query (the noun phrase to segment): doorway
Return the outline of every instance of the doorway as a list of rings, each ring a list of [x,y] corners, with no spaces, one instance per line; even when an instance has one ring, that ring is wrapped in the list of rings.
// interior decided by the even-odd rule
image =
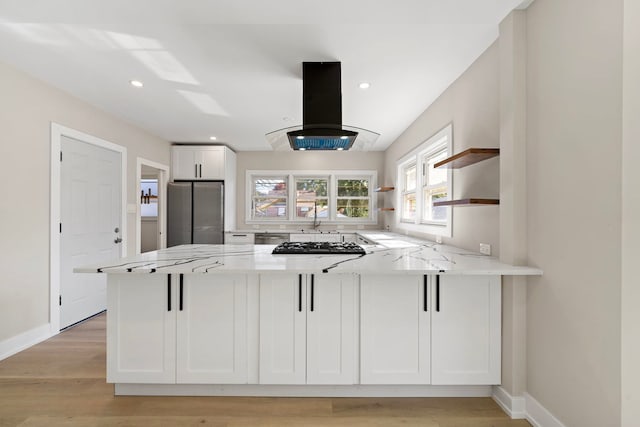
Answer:
[[[166,188],[169,171],[169,167],[143,158],[137,157],[137,184],[136,193],[138,197],[138,207],[136,217],[137,230],[136,239],[136,253],[138,254],[159,249],[166,248]]]
[[[80,265],[107,263],[121,256],[126,256],[126,148],[78,131],[51,123],[51,202],[50,291],[51,299],[50,312],[51,334],[57,334],[60,329],[74,324],[104,310],[106,306],[106,276],[73,274],[73,268]]]

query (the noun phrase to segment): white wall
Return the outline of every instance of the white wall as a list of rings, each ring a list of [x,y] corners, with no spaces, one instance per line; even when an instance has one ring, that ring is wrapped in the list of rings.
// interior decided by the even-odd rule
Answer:
[[[595,427],[620,425],[620,386],[621,204],[622,14],[622,0],[536,0],[527,10],[527,160],[528,251],[529,264],[544,270],[544,276],[527,279],[527,391],[567,426]]]
[[[419,116],[385,152],[385,185],[396,185],[396,161],[449,123],[453,123],[453,154],[457,153],[471,147],[494,148],[499,146],[499,105],[498,101],[499,65],[499,48],[495,42],[424,112]],[[479,243],[488,243],[492,245],[492,254],[499,255],[499,208],[495,206],[453,207],[453,238],[443,238],[443,242],[475,251],[479,251]],[[468,167],[454,170],[453,177],[453,197],[457,199],[466,197],[499,198],[499,158],[493,158]],[[387,193],[385,204],[390,205],[395,201],[395,194]],[[384,222],[393,228],[394,222],[389,215]]]
[[[624,0],[623,100],[622,176],[622,343],[622,368],[621,372],[622,390],[621,394],[622,402],[622,427],[636,426],[640,417],[640,392],[638,388],[640,381],[640,317],[640,281],[638,277],[637,264],[640,259],[640,200],[640,169],[637,164],[640,159],[640,121],[638,117],[640,110],[640,28],[640,3],[636,0]]]
[[[273,229],[279,225],[260,225],[256,227],[246,224],[245,211],[246,188],[245,179],[247,170],[369,170],[378,170],[378,184],[381,185],[380,181],[383,177],[383,168],[384,156],[383,152],[368,152],[346,151],[337,152],[329,151],[307,151],[253,152],[237,152],[237,185],[236,189],[237,199],[237,229],[241,230],[258,229]],[[335,229],[337,225],[321,225],[319,229]],[[286,229],[299,229],[300,225],[289,225]],[[364,228],[378,228],[378,225],[371,225]],[[381,216],[386,213],[379,213],[379,221]]]
[[[169,147],[168,143],[99,110],[8,65],[0,63],[0,128],[2,132],[0,147],[0,183],[0,255],[2,278],[0,282],[0,342],[45,324],[49,322],[49,205],[50,123],[54,122],[126,147],[128,151],[127,178],[127,203],[135,203],[136,157],[140,156],[169,165]],[[128,253],[135,253],[135,214],[128,214]]]

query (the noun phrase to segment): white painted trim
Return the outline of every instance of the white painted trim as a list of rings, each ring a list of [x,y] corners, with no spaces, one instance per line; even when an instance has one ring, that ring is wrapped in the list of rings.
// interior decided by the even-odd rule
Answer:
[[[52,331],[51,324],[47,323],[7,339],[0,342],[0,361],[5,359],[19,352],[45,340],[58,333],[58,331]]]
[[[513,419],[522,419],[526,418],[525,398],[521,396],[512,396],[501,386],[494,386],[492,397],[495,402]]]
[[[160,171],[158,178],[158,196],[160,203],[158,207],[159,212],[159,221],[158,225],[161,237],[160,242],[159,249],[166,248],[166,187],[170,169],[169,166],[143,158],[137,156],[136,163],[136,245],[135,254],[141,254],[141,213],[137,199],[141,193],[140,182],[143,165],[155,168]]]
[[[129,384],[117,383],[114,388],[115,395],[184,396],[268,396],[291,397],[487,397],[491,396],[491,386],[465,386],[395,385],[391,386],[385,385],[241,385],[178,384]]]
[[[526,410],[526,419],[535,427],[567,427],[556,418],[544,407],[535,399],[525,391],[524,395]]]
[[[51,122],[50,187],[50,299],[49,321],[51,326],[51,335],[57,334],[60,329],[60,314],[58,297],[60,293],[60,242],[59,225],[61,218],[61,169],[60,162],[61,138],[65,136],[110,150],[121,154],[121,236],[123,240],[121,247],[121,257],[127,257],[127,220],[126,216],[127,198],[127,148],[82,132]]]
[[[524,0],[514,9],[519,10],[525,10],[535,1],[533,0]]]

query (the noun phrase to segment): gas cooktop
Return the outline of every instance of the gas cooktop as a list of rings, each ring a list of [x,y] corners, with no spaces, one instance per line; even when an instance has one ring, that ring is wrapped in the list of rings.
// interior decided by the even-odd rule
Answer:
[[[349,242],[284,242],[275,247],[271,254],[356,254],[362,255],[366,254],[365,250],[360,246],[355,243]]]

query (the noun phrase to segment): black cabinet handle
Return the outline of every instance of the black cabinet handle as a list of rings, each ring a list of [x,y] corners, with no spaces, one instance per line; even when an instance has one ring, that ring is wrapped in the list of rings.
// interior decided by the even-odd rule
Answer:
[[[299,287],[298,291],[299,307],[299,312],[303,311],[302,310],[302,274],[299,274]]]
[[[311,304],[310,311],[313,312],[314,310],[314,274],[312,274],[311,277]]]
[[[202,175],[202,164],[200,164],[199,167],[199,176],[201,179]]]
[[[440,310],[440,286],[440,276],[438,275],[436,275],[436,312],[439,312]]]
[[[168,296],[168,311],[172,311],[171,289],[171,274],[168,274],[167,288]]]
[[[195,169],[194,177],[197,178],[198,178],[198,165],[196,164],[194,165]]]
[[[183,311],[183,274],[180,274],[179,283],[179,310],[182,311]]]
[[[423,278],[423,311],[427,312],[428,310],[427,281],[427,275],[424,275]]]

